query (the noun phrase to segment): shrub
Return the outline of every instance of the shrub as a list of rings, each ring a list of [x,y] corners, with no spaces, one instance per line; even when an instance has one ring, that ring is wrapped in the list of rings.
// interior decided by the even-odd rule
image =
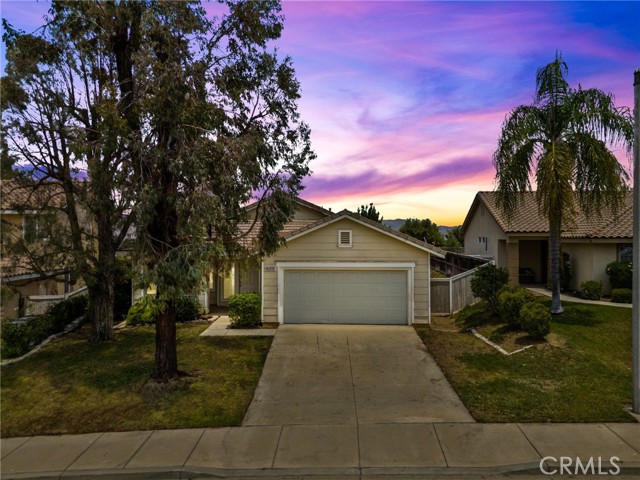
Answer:
[[[627,288],[621,288],[617,289],[613,289],[611,293],[611,301],[617,303],[632,303],[632,290]]]
[[[261,325],[260,313],[261,307],[261,299],[260,294],[252,293],[246,294],[237,294],[229,298],[228,306],[229,310],[229,316],[232,328],[251,328]]]
[[[541,304],[536,302],[529,302],[520,308],[520,319],[523,330],[534,339],[543,339],[550,331],[551,314],[547,308]]]
[[[476,297],[480,298],[486,302],[489,308],[492,313],[497,313],[497,298],[499,290],[508,283],[509,276],[506,269],[497,267],[493,263],[479,267],[471,280],[471,288],[473,293]]]
[[[127,314],[126,321],[125,319],[127,325],[146,325],[155,323],[157,311],[159,310],[160,302],[150,295],[145,295],[134,303],[130,308]]]
[[[88,308],[88,295],[79,295],[68,299],[53,305],[48,308],[45,313],[46,316],[50,317],[54,333],[61,331],[70,323],[86,313]]]
[[[182,297],[176,301],[176,322],[184,322],[191,321],[196,319],[200,313],[201,309],[200,305],[197,299],[192,297]]]
[[[608,264],[605,271],[609,277],[612,288],[617,289],[623,288],[632,289],[632,267],[630,263],[624,262],[613,262]]]
[[[518,286],[504,286],[501,290],[498,296],[498,312],[501,320],[507,324],[511,328],[516,329],[520,328],[520,310],[523,305],[533,300],[533,295],[527,290]]]
[[[603,291],[603,285],[601,281],[595,280],[591,280],[587,281],[583,281],[580,286],[581,297],[585,299],[592,300],[598,300],[602,297]]]
[[[39,336],[31,324],[32,322],[21,324],[7,321],[2,324],[2,356],[8,358],[20,356],[28,352],[31,347],[40,341]]]
[[[37,345],[50,336],[63,331],[68,324],[85,314],[88,307],[88,298],[85,294],[62,301],[49,307],[44,315],[28,318],[21,322],[4,322],[2,326],[2,355],[6,357],[17,357],[25,354],[33,347]]]

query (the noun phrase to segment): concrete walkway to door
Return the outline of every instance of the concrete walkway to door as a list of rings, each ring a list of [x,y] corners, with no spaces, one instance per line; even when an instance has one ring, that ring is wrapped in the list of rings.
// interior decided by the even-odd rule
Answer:
[[[252,402],[242,425],[323,425],[434,422],[474,422],[471,416],[413,329],[405,326],[287,325],[282,325],[278,329]]]

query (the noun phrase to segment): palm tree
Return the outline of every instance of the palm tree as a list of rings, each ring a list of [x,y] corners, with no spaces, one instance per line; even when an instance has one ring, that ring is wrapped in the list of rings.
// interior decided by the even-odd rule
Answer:
[[[531,191],[534,179],[536,187],[536,199],[540,214],[549,220],[549,248],[552,295],[551,314],[562,313],[559,282],[560,238],[563,224],[570,224],[574,220],[577,205],[587,213],[601,215],[602,207],[607,206],[615,214],[628,187],[628,174],[609,148],[623,147],[631,151],[633,135],[633,120],[628,107],[615,107],[612,95],[597,89],[570,88],[565,78],[569,68],[557,52],[555,60],[536,72],[536,93],[533,105],[522,105],[512,110],[506,118],[493,160],[496,169],[497,199],[507,218],[512,217],[525,191]]]

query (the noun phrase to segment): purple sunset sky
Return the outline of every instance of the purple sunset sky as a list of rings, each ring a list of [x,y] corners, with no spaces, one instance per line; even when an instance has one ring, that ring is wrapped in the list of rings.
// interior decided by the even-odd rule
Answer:
[[[302,117],[311,127],[313,145],[318,157],[311,165],[313,173],[305,182],[304,198],[336,211],[345,208],[354,210],[363,203],[373,202],[386,219],[411,217],[430,218],[442,226],[461,223],[477,191],[494,189],[494,171],[491,160],[505,115],[516,105],[532,103],[536,69],[553,60],[556,50],[561,51],[568,66],[571,86],[597,87],[614,94],[618,105],[633,106],[633,71],[640,66],[639,2],[508,2],[342,1],[336,2],[284,1],[285,29],[277,45],[282,55],[291,55],[303,93],[299,103]],[[30,31],[40,26],[49,3],[1,1],[2,16],[15,26]],[[628,166],[624,151],[618,157]]]

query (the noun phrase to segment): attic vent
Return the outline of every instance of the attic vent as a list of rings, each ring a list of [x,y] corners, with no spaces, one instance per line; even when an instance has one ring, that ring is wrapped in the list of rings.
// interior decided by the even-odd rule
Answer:
[[[338,247],[352,247],[352,231],[350,230],[339,230],[338,233]]]

